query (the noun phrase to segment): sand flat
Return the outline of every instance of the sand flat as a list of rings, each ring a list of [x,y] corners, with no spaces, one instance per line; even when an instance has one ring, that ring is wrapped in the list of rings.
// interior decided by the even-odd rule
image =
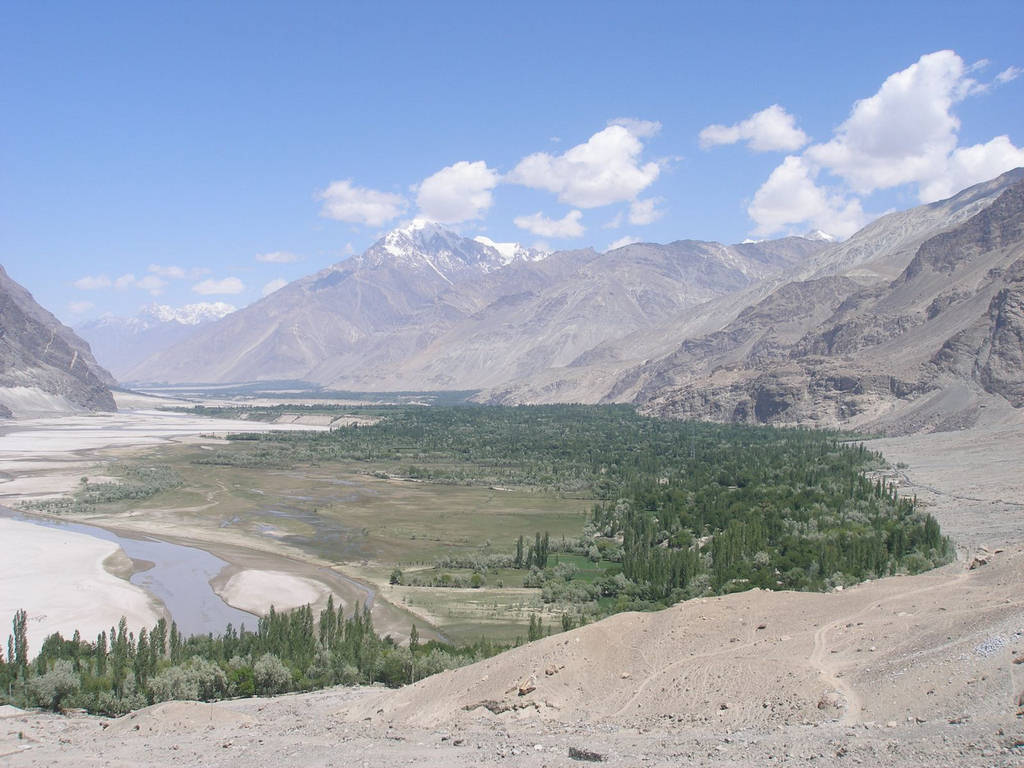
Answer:
[[[259,615],[266,615],[273,604],[276,611],[290,610],[308,604],[315,604],[326,600],[331,591],[324,583],[309,578],[298,576],[280,571],[247,569],[233,575],[218,593],[228,604],[245,611]],[[340,600],[335,595],[335,603],[341,605]]]
[[[102,561],[121,550],[116,544],[83,534],[44,527],[26,522],[0,518],[0,539],[4,548],[4,556],[0,561],[0,620],[5,627],[19,608],[28,611],[28,638],[30,655],[34,656],[47,636],[58,631],[69,638],[77,628],[84,639],[94,640],[99,632],[117,624],[123,615],[134,632],[141,626],[151,626],[162,616],[162,606],[144,590],[108,572]]]

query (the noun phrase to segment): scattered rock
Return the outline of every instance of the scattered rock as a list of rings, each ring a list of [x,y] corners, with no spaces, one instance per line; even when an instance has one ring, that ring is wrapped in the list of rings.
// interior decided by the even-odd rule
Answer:
[[[843,697],[838,693],[833,691],[824,694],[819,700],[817,707],[819,710],[834,709],[842,709],[845,703]]]
[[[486,709],[494,714],[501,714],[512,709],[512,706],[504,702],[500,702],[492,700],[487,700],[464,706],[463,711],[472,711],[481,708]]]
[[[602,762],[606,760],[606,755],[588,750],[569,746],[568,755],[572,760],[595,762]]]

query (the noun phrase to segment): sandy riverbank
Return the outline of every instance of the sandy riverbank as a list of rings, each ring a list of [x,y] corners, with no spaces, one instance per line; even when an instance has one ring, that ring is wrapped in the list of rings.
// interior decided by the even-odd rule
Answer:
[[[163,614],[163,606],[145,591],[116,576],[103,566],[110,557],[115,565],[126,558],[116,544],[83,534],[43,527],[25,522],[0,518],[0,539],[3,543],[4,557],[0,559],[0,622],[8,623],[19,608],[28,611],[28,638],[30,655],[34,656],[47,636],[58,631],[69,638],[77,628],[84,639],[94,640],[98,633],[117,624],[123,615],[134,632],[143,626],[152,626]]]
[[[317,605],[327,600],[332,591],[320,581],[279,571],[250,569],[240,571],[231,576],[217,592],[225,602],[235,607],[261,616],[267,614],[272,605],[276,611],[286,611],[306,605]],[[344,603],[335,594],[335,604],[340,606]]]

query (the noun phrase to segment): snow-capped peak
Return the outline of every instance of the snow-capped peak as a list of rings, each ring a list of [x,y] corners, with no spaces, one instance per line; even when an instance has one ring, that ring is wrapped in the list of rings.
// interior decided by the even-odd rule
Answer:
[[[497,251],[500,255],[505,266],[517,260],[530,261],[540,261],[550,254],[543,251],[525,248],[519,242],[496,242],[485,236],[477,235],[474,240]]]
[[[177,307],[167,305],[153,304],[144,307],[140,315],[144,317],[148,316],[161,322],[175,322],[185,325],[197,325],[201,323],[218,319],[236,310],[236,306],[223,302],[201,302]]]
[[[497,243],[485,237],[468,238],[426,219],[416,218],[387,233],[359,258],[361,265],[376,267],[387,263],[403,265],[412,270],[428,269],[450,283],[462,275],[485,274],[504,267],[517,260],[536,261],[545,258],[547,254],[533,249],[527,249],[516,243]]]
[[[804,239],[828,242],[836,242],[837,238],[834,236],[819,229],[815,229],[804,235]]]
[[[438,223],[420,218],[414,218],[409,222],[387,233],[379,244],[390,254],[399,258],[405,258],[425,250],[434,250],[461,238],[455,233],[448,230]]]

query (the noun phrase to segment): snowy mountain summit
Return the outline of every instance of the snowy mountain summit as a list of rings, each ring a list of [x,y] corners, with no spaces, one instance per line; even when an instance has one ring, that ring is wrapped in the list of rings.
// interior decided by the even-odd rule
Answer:
[[[360,267],[378,267],[388,264],[413,270],[428,269],[451,283],[464,276],[488,273],[517,261],[539,261],[546,257],[546,253],[524,247],[517,243],[497,243],[485,237],[468,238],[452,231],[437,223],[422,219],[414,219],[408,223],[389,232],[357,259]]]
[[[185,325],[192,326],[219,319],[236,310],[236,306],[223,302],[200,302],[177,307],[172,307],[168,305],[152,304],[143,308],[139,315],[140,319],[146,319],[151,318],[159,322],[175,322]]]

